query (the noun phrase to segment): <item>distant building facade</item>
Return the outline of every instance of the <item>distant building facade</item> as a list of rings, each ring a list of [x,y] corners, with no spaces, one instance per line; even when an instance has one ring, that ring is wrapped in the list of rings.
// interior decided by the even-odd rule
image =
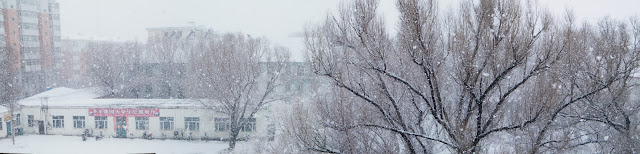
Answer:
[[[0,59],[9,63],[9,67],[5,68],[1,68],[16,74],[13,80],[14,84],[21,85],[20,89],[22,97],[31,95],[46,90],[47,87],[55,86],[58,79],[57,73],[61,68],[61,58],[62,56],[60,42],[60,21],[59,4],[54,0],[0,0],[0,8],[2,11],[0,18],[1,25],[0,32]]]
[[[124,76],[129,79],[125,85],[127,86],[126,90],[120,90],[120,96],[112,96],[116,98],[142,98],[165,99],[179,99],[186,98],[189,92],[186,86],[187,75],[193,72],[190,60],[192,54],[199,52],[198,43],[202,43],[203,39],[217,36],[212,29],[199,26],[188,26],[184,27],[147,28],[148,36],[147,44],[140,50],[140,61],[139,65],[133,66],[129,66],[132,70],[127,72]],[[63,39],[61,43],[63,52],[62,68],[59,74],[61,79],[59,86],[64,86],[74,88],[83,88],[98,85],[101,83],[92,80],[91,67],[88,60],[90,56],[88,46],[92,44],[109,43],[124,43],[122,42],[89,40],[71,39]],[[288,62],[284,71],[286,83],[276,93],[304,92],[311,91],[308,89],[314,89],[319,83],[316,75],[311,72],[307,63],[303,62]],[[270,63],[265,62],[263,67],[270,67]]]
[[[64,39],[61,41],[62,53],[63,54],[61,63],[62,67],[59,72],[60,82],[60,86],[65,86],[75,88],[83,88],[89,84],[90,78],[88,70],[86,50],[88,44],[96,41],[86,40],[82,40]]]
[[[203,40],[218,36],[212,29],[201,26],[186,26],[182,27],[171,27],[147,28],[148,36],[146,49],[142,55],[142,71],[146,78],[138,89],[138,96],[141,98],[185,98],[186,88],[184,86],[184,80],[188,80],[185,75],[193,72],[190,60],[191,56],[200,52],[198,46]],[[320,84],[316,75],[312,73],[308,64],[304,62],[288,62],[286,68],[283,73],[286,74],[284,77],[286,81],[285,85],[277,89],[277,93],[298,93],[310,91]],[[262,62],[263,67],[270,67],[272,64],[268,62]]]
[[[146,49],[142,55],[142,69],[148,80],[142,83],[138,96],[145,98],[185,98],[184,90],[182,80],[186,78],[185,75],[188,71],[189,67],[189,59],[192,53],[197,51],[197,43],[209,37],[213,37],[214,33],[212,29],[201,26],[184,26],[182,27],[169,27],[147,28],[148,36]]]

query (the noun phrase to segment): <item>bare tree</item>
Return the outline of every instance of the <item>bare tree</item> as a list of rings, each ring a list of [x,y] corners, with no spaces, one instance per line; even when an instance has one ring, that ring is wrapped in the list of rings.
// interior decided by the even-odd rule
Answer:
[[[103,42],[92,42],[87,45],[86,49],[85,49],[89,56],[87,61],[92,79],[94,83],[103,87],[106,88],[109,93],[109,97],[129,97],[136,94],[136,82],[140,74],[140,55],[142,48],[140,44],[131,42],[125,43]]]
[[[637,150],[638,141],[634,137],[632,132],[637,125],[638,102],[630,99],[632,87],[637,84],[631,77],[634,70],[638,68],[640,57],[637,48],[631,44],[637,44],[637,40],[633,41],[629,39],[638,35],[629,35],[627,24],[606,18],[599,22],[595,28],[590,24],[586,23],[580,27],[573,27],[573,16],[569,13],[566,25],[563,29],[566,39],[565,47],[566,55],[561,56],[562,70],[556,70],[552,76],[555,80],[551,81],[561,87],[555,87],[559,96],[563,96],[561,101],[554,106],[538,132],[537,136],[533,143],[532,152],[568,150],[593,144],[600,146],[601,152],[632,153]],[[567,136],[558,136],[559,132]]]
[[[17,82],[18,80],[20,69],[20,62],[19,53],[15,52],[15,48],[6,47],[1,49],[4,50],[6,57],[1,57],[0,60],[0,105],[8,107],[9,113],[12,118],[10,121],[10,128],[6,128],[11,132],[12,143],[15,145],[16,124],[15,122],[16,118],[13,112],[19,109],[18,99],[20,98],[21,88],[20,82]]]
[[[147,45],[147,55],[148,61],[146,61],[147,64],[151,64],[151,66],[146,66],[154,71],[150,82],[151,84],[155,83],[160,84],[159,89],[158,88],[160,98],[183,98],[183,88],[181,82],[186,71],[186,65],[194,43],[185,39],[180,35],[170,35],[172,36],[156,37],[151,37]]]
[[[357,108],[367,111],[367,118],[358,118],[362,112],[350,112],[345,116],[322,116],[324,128],[343,132],[353,130],[384,130],[395,135],[409,153],[429,153],[433,145],[460,153],[473,153],[481,151],[491,137],[516,132],[529,134],[531,138],[527,148],[533,153],[539,152],[539,148],[555,141],[552,135],[559,131],[582,128],[571,122],[557,119],[580,102],[585,102],[605,91],[618,91],[617,95],[623,95],[629,88],[623,84],[631,71],[637,67],[637,53],[628,50],[623,25],[600,29],[599,35],[586,34],[577,35],[570,17],[565,25],[555,23],[556,19],[532,1],[489,0],[463,2],[458,13],[445,14],[445,19],[439,17],[436,1],[398,0],[397,6],[400,13],[397,39],[389,38],[383,22],[377,15],[377,1],[357,1],[344,5],[337,16],[331,16],[323,23],[309,29],[306,33],[306,48],[312,52],[312,66],[316,74],[329,78],[340,93],[334,94],[334,101],[321,101],[328,106],[341,106],[341,99],[358,98],[347,102],[357,104]],[[596,41],[580,42],[578,38],[593,37],[603,41],[593,52],[588,49]],[[349,145],[324,148],[336,152],[349,152]],[[342,122],[342,117],[350,117],[347,122]],[[592,33],[590,29],[584,29],[584,33]],[[571,144],[578,146],[589,142]],[[374,136],[367,140],[377,140]],[[384,139],[397,140],[393,137]]]
[[[198,53],[193,54],[191,62],[193,63],[189,73],[189,79],[192,81],[188,87],[192,88],[189,92],[188,96],[192,98],[200,98],[205,105],[218,112],[228,116],[229,134],[229,149],[234,149],[239,135],[242,130],[256,128],[248,128],[248,124],[258,111],[262,110],[268,103],[280,100],[283,98],[277,90],[282,84],[280,78],[289,58],[289,54],[287,48],[277,47],[273,48],[265,39],[248,37],[241,34],[225,34],[220,37],[213,37],[206,40],[201,45],[203,51]]]

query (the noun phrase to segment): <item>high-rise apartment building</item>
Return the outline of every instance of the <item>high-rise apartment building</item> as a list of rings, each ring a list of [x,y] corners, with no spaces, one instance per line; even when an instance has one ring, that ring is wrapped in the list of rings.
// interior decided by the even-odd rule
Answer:
[[[1,4],[0,8],[2,11],[0,18],[0,46],[3,50],[0,54],[3,57],[9,62],[10,66],[2,69],[7,69],[16,74],[13,82],[20,86],[21,96],[26,96],[44,91],[48,87],[55,86],[58,79],[57,73],[61,67],[60,61],[62,56],[60,42],[61,35],[60,26],[59,4],[54,0],[0,0]]]
[[[60,81],[58,83],[62,86],[73,88],[85,88],[90,80],[90,77],[88,73],[87,52],[87,48],[90,43],[103,42],[101,41],[86,40],[74,39],[63,39],[61,42],[63,57],[61,64],[62,64],[62,69],[58,73]]]
[[[197,44],[205,38],[210,37],[214,34],[212,29],[201,26],[193,26],[171,27],[147,28],[148,36],[147,47],[141,56],[142,60],[142,68],[145,73],[146,77],[150,79],[145,82],[139,83],[142,85],[139,96],[149,98],[184,98],[184,88],[181,84],[185,77],[185,73],[188,72],[189,58],[193,52],[197,52]]]

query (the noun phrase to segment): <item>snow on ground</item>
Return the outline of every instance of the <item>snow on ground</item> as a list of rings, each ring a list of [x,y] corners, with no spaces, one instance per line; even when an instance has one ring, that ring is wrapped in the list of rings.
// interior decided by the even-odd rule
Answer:
[[[228,143],[220,141],[193,141],[171,140],[156,140],[134,139],[110,138],[106,138],[96,141],[95,138],[88,138],[87,141],[82,141],[81,137],[77,136],[43,135],[27,135],[16,137],[16,145],[12,145],[11,138],[0,139],[0,153],[32,153],[39,154],[43,153],[50,154],[80,154],[93,153],[97,154],[102,153],[108,154],[129,153],[148,153],[171,154],[185,154],[189,153],[198,154],[211,154],[218,153],[229,147]]]

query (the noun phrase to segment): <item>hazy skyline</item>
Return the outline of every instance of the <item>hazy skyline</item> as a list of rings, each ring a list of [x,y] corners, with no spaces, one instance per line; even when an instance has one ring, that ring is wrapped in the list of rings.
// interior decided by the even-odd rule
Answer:
[[[108,1],[94,0],[58,0],[61,8],[61,28],[63,39],[70,39],[119,40],[120,41],[133,40],[145,42],[147,35],[146,28],[161,27],[186,26],[190,22],[208,27],[220,32],[241,32],[260,37],[266,37],[274,43],[288,47],[293,51],[292,58],[299,61],[304,54],[297,52],[303,48],[301,39],[290,37],[302,31],[305,24],[312,23],[317,23],[326,16],[329,11],[335,11],[341,0],[236,0],[232,1],[224,0],[184,0],[180,1],[166,0],[112,0]],[[573,8],[579,21],[592,21],[608,15],[614,18],[625,18],[639,14],[636,7],[640,5],[640,1],[634,0],[615,0],[611,1],[595,0],[541,0],[542,4],[547,6],[555,13],[562,13],[565,8]],[[382,0],[379,8],[387,20],[388,27],[393,30],[397,14],[393,0]],[[441,9],[457,6],[456,1],[441,1]]]

